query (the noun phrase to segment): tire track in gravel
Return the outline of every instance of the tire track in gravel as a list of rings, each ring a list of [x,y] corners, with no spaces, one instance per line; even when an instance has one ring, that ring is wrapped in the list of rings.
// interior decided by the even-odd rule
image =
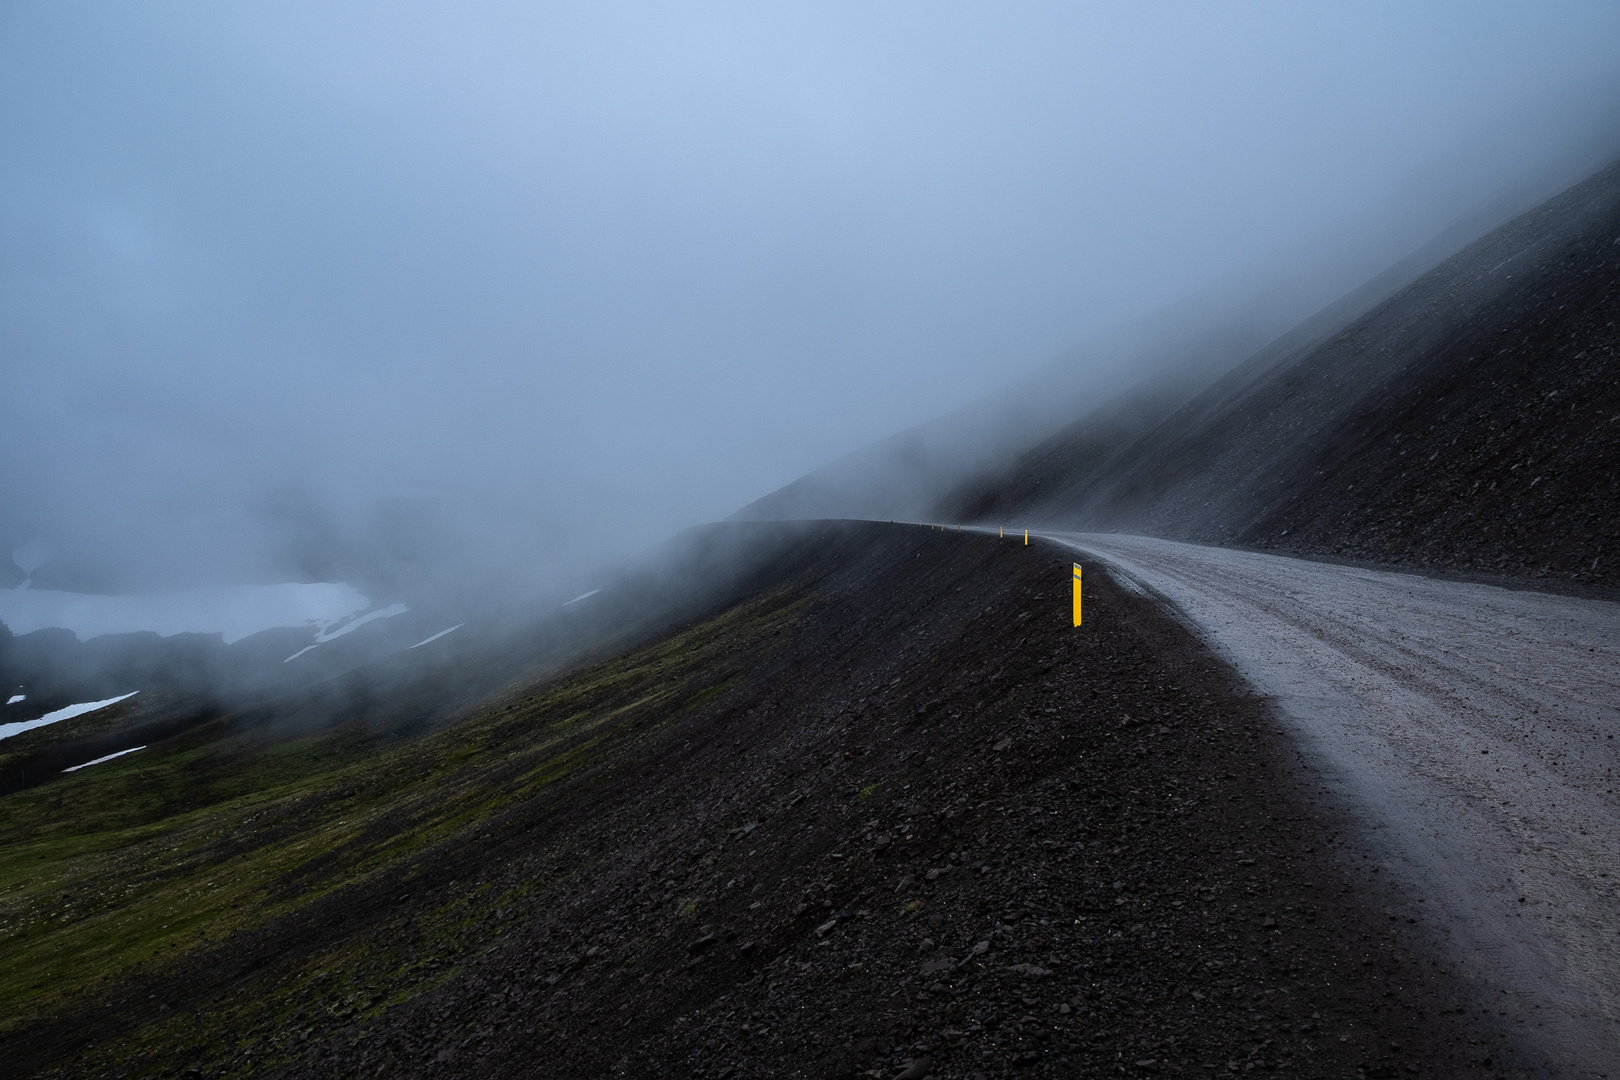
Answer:
[[[1455,967],[1492,1000],[1555,1074],[1609,1076],[1620,1059],[1620,928],[1613,917],[1620,894],[1620,800],[1615,797],[1620,760],[1620,605],[1125,535],[1048,534],[1045,539],[1094,555],[1165,601],[1267,695],[1348,810],[1365,825],[1364,856],[1383,864],[1415,894],[1414,913],[1439,934]]]

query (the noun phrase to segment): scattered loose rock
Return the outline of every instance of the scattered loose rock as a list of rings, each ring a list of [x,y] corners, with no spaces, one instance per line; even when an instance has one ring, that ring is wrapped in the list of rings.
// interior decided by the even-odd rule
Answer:
[[[969,535],[851,525],[852,541],[818,551],[793,620],[711,674],[716,691],[638,744],[636,753],[559,794],[519,806],[474,861],[464,845],[426,853],[412,892],[423,906],[464,903],[459,951],[447,951],[437,979],[401,1001],[398,969],[365,958],[411,942],[412,922],[390,915],[344,939],[355,1000],[287,997],[307,973],[295,949],[266,960],[263,1034],[226,1037],[207,1028],[208,1002],[183,1010],[194,1036],[165,1044],[214,1075],[494,1077],[546,1074],[563,1080],[605,1077],[1003,1077],[1013,1072],[1108,1076],[1152,1070],[1183,1076],[1348,1077],[1420,1063],[1426,1076],[1470,1076],[1488,1056],[1494,1076],[1516,1072],[1509,1038],[1447,971],[1419,924],[1390,923],[1381,910],[1404,908],[1385,880],[1363,872],[1351,825],[1313,803],[1316,786],[1258,700],[1175,622],[1099,573],[1088,574],[1087,627],[1072,628],[1066,599],[1069,562],[1042,550]],[[308,1041],[278,1038],[300,1009]],[[1238,868],[1234,851],[1267,852],[1263,865]],[[351,899],[331,909],[359,919],[374,909]],[[724,843],[751,822],[746,843]]]

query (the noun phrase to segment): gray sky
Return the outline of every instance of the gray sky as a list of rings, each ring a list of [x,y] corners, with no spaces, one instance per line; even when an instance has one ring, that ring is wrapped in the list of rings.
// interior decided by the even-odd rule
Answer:
[[[0,19],[0,543],[44,542],[54,552],[37,583],[107,589],[354,575],[354,560],[474,557],[542,578],[643,546],[680,526],[718,517],[839,454],[982,396],[1074,346],[1187,297],[1304,282],[1287,295],[1299,316],[1427,240],[1451,219],[1581,142],[1610,106],[1620,62],[1620,4],[1594,3],[959,4],[263,3],[9,3]]]

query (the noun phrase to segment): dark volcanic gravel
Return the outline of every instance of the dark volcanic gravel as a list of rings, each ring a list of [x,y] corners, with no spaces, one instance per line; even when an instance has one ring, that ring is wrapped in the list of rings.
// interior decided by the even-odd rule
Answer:
[[[1179,626],[1095,569],[1088,573],[1087,625],[1069,626],[1069,564],[1053,551],[1012,541],[902,527],[831,527],[823,557],[797,579],[810,601],[794,627],[738,656],[737,680],[709,704],[669,720],[660,741],[629,768],[481,845],[476,865],[448,853],[431,908],[467,895],[523,895],[506,908],[467,907],[475,950],[431,959],[449,976],[437,987],[362,1021],[306,984],[300,1058],[272,1071],[281,1076],[443,1076],[956,1077],[1017,1075],[1490,1076],[1509,1070],[1507,1038],[1435,961],[1356,844],[1354,830],[1312,803],[1313,782],[1259,702]],[[251,1071],[240,1055],[198,1064],[202,1075]],[[378,933],[409,940],[410,925],[378,915]]]

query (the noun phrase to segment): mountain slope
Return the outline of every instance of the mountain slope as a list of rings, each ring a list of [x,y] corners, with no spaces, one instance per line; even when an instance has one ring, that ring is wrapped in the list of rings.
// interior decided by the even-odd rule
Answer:
[[[226,648],[217,635],[109,635],[80,643],[68,631],[44,630],[12,639],[0,624],[0,673],[26,683],[33,715],[70,703],[141,691],[118,705],[0,739],[0,795],[60,779],[63,770],[133,746],[165,740],[229,715],[233,731],[259,730],[278,740],[347,724],[360,726],[374,739],[417,736],[448,722],[471,705],[516,683],[551,677],[624,649],[750,592],[758,575],[791,561],[816,527],[803,523],[733,523],[686,530],[640,561],[603,573],[599,588],[577,603],[462,611],[456,632],[417,646],[406,645],[423,632],[367,643],[350,654],[335,647],[320,667],[284,675],[282,660],[309,632],[271,631]]]
[[[1084,631],[1069,626],[1067,559],[1046,547],[905,526],[826,524],[727,608],[565,678],[518,687],[435,734],[376,749],[357,727],[281,744],[203,732],[61,784],[7,795],[0,827],[0,1059],[11,1076],[609,1076],[855,1077],[920,1063],[911,1076],[1113,1071],[1121,1059],[1191,1073],[1239,1062],[1286,1075],[1469,1076],[1479,1060],[1507,1068],[1516,1041],[1435,958],[1417,906],[1386,885],[1354,825],[1317,803],[1321,779],[1301,764],[1263,706],[1176,621],[1096,573]]]
[[[839,519],[914,520],[989,462],[1002,461],[1073,423],[1078,414],[1116,439],[1143,434],[1233,365],[1264,347],[1271,335],[1262,328],[1277,321],[1275,315],[1247,311],[1212,317],[1206,303],[1188,302],[1155,319],[1121,329],[1049,362],[994,395],[863,448],[811,472],[741,508],[733,517],[742,520]],[[1329,332],[1416,272],[1404,263],[1282,338],[1283,346]]]
[[[1328,339],[1278,357],[1265,353],[1235,370],[1150,430],[1122,447],[1083,421],[1003,468],[964,484],[932,510],[936,519],[1031,520],[1045,525],[1151,533],[1179,539],[1620,585],[1620,220],[1620,162],[1467,246]]]

